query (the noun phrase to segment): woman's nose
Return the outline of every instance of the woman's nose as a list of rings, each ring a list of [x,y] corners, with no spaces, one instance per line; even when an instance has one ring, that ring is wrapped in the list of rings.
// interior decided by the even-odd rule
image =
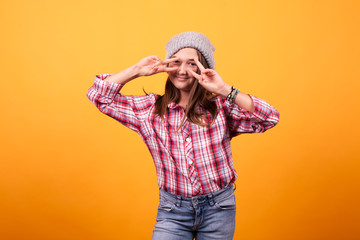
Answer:
[[[178,69],[179,74],[187,74],[187,66],[185,64],[181,64]]]

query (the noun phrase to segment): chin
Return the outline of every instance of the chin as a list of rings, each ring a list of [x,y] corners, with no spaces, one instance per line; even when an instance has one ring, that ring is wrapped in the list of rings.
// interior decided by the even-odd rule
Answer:
[[[193,85],[193,83],[189,83],[188,81],[180,81],[176,80],[171,82],[173,83],[173,84],[178,90],[183,91],[190,91]]]

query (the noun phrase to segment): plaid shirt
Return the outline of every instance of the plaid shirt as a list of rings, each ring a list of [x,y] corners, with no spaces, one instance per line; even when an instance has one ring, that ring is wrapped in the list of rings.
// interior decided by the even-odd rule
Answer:
[[[184,115],[184,109],[175,103],[170,103],[163,121],[159,116],[154,114],[154,103],[159,95],[153,93],[142,96],[126,96],[119,92],[123,85],[103,80],[112,74],[96,75],[94,85],[88,90],[87,95],[100,111],[108,115],[139,134],[151,153],[156,169],[159,187],[167,192],[188,197],[216,192],[234,183],[237,177],[233,164],[230,142],[231,138],[243,133],[258,133],[263,132],[277,124],[279,120],[279,114],[277,110],[262,99],[249,95],[253,100],[255,107],[255,112],[251,113],[239,107],[235,104],[231,104],[222,97],[217,97],[216,102],[219,112],[215,121],[210,127],[203,127],[192,123],[186,120],[178,131],[179,126]],[[205,113],[203,108],[198,109]]]

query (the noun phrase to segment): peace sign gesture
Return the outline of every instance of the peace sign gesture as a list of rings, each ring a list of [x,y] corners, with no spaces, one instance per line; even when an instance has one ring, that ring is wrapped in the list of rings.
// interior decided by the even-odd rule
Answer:
[[[166,66],[167,64],[172,62],[178,60],[178,58],[173,58],[165,60],[162,60],[158,57],[154,55],[143,58],[136,65],[137,69],[138,67],[138,72],[139,76],[148,76],[162,72],[168,72],[173,71],[177,69],[177,67],[168,67]]]
[[[225,97],[229,94],[231,90],[231,86],[225,83],[221,77],[215,70],[211,69],[205,69],[205,67],[200,63],[198,59],[195,59],[195,62],[199,69],[201,73],[199,74],[190,69],[188,69],[189,74],[196,78],[203,87],[207,90],[217,95],[219,95]]]

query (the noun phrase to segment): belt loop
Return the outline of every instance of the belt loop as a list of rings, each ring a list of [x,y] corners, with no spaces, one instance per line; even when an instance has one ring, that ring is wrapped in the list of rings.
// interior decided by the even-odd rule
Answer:
[[[210,206],[212,206],[216,203],[214,203],[214,198],[213,194],[208,194],[207,196]]]
[[[174,204],[178,207],[181,207],[181,196],[177,195],[176,198],[176,203]]]

